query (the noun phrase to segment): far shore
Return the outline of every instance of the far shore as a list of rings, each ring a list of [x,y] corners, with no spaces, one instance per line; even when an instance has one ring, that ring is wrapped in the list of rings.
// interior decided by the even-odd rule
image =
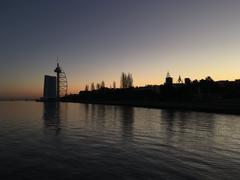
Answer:
[[[235,101],[223,102],[219,101],[213,102],[194,102],[196,101],[188,102],[176,102],[172,101],[168,102],[164,101],[165,102],[160,102],[152,101],[154,102],[144,101],[126,101],[116,100],[112,101],[106,100],[95,100],[97,101],[89,100],[64,100],[63,102],[81,103],[92,104],[113,105],[129,106],[138,107],[152,108],[163,109],[179,110],[184,111],[189,111],[208,112],[212,113],[231,114],[235,114],[240,115],[240,103]]]

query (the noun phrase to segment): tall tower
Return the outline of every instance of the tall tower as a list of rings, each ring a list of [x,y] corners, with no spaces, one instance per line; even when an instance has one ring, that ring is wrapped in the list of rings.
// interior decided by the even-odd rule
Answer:
[[[57,73],[57,84],[56,82],[57,90],[57,100],[61,99],[60,98],[60,75],[62,72],[61,68],[60,67],[58,62],[57,65],[57,66],[54,71],[55,72]]]

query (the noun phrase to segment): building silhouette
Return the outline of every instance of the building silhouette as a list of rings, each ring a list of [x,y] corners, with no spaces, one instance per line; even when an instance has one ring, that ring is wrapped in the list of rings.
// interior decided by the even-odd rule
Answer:
[[[66,96],[67,94],[68,87],[67,78],[65,73],[61,67],[60,68],[59,63],[57,63],[57,66],[54,71],[57,75],[58,76],[54,76],[46,75],[44,77],[44,86],[43,97],[39,99],[41,100],[39,101],[59,101],[61,97]]]
[[[57,96],[56,91],[56,86],[57,80],[56,82],[56,77],[54,76],[45,75],[44,80],[44,88],[43,99],[46,100],[51,100],[56,99]]]
[[[171,77],[169,72],[168,71],[165,81],[165,85],[172,85],[173,83],[173,78]]]

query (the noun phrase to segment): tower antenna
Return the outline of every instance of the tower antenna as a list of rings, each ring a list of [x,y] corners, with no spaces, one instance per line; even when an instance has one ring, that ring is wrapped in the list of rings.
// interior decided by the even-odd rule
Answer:
[[[59,65],[58,58],[57,56],[57,66],[55,70],[53,71],[57,73],[57,100],[61,99],[60,98],[60,73],[62,73],[62,71]]]
[[[57,72],[57,84],[56,82],[57,88],[57,93],[56,91],[57,96],[57,100],[60,100],[61,94],[62,96],[67,95],[68,86],[67,79],[66,75],[62,68],[60,67],[59,63],[59,59],[57,56],[57,66],[54,71],[56,74]]]

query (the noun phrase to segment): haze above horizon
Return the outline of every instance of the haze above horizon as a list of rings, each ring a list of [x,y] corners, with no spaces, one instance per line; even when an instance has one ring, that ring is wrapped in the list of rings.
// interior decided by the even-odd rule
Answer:
[[[121,72],[128,72],[133,73],[134,85],[141,86],[148,84],[161,84],[164,80],[167,71],[169,71],[176,81],[178,76],[194,79],[200,79],[210,76],[215,80],[227,79],[232,80],[240,78],[239,68],[240,64],[240,40],[239,36],[240,28],[240,1],[234,0],[203,0],[199,1],[185,0],[120,0],[90,0],[73,0],[69,1],[63,0],[20,1],[14,0],[2,0],[0,4],[0,19],[1,23],[0,34],[1,41],[0,45],[1,73],[0,80],[1,84],[0,93],[0,98],[13,97],[38,97],[42,95],[43,83],[43,75],[48,74],[53,75],[57,56],[67,75],[70,87],[69,92],[76,93],[87,84],[100,82],[104,80],[107,86],[115,80],[119,86]]]

